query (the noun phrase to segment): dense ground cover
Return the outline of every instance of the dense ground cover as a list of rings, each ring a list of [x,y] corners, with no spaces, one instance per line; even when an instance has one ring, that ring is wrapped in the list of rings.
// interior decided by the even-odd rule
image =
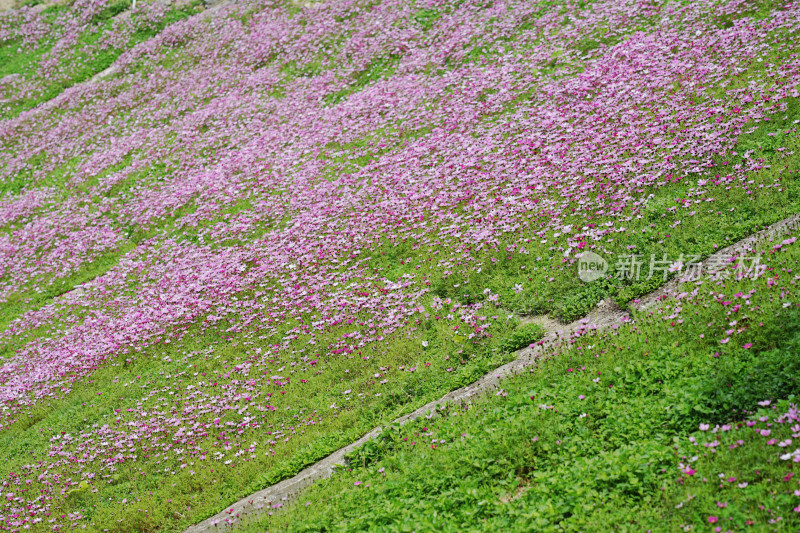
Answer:
[[[765,268],[760,278],[737,275],[733,264],[719,275],[686,284],[658,306],[633,314],[631,322],[609,330],[586,330],[549,349],[548,357],[480,400],[388,431],[350,456],[349,462],[331,479],[319,482],[289,505],[279,501],[257,522],[248,523],[241,531],[552,531],[796,531],[800,526],[800,488],[798,482],[800,415],[797,405],[800,388],[800,316],[797,266],[800,253],[797,229],[760,246]]]
[[[200,2],[191,3],[185,2],[175,8],[166,3],[142,4],[133,10],[131,0],[118,0],[114,2],[79,0],[68,5],[60,4],[45,6],[35,0],[26,3],[19,9],[0,14],[0,108],[4,117],[14,116],[56,96],[65,89],[90,78],[108,68],[123,52],[156,35],[169,24],[193,14]]]
[[[799,6],[792,2],[334,2],[302,6],[280,2],[237,2],[189,16],[198,6],[137,3],[136,11],[100,0],[53,8],[27,7],[0,15],[0,53],[13,56],[0,77],[4,114],[0,126],[0,391],[3,494],[0,524],[5,529],[177,530],[224,508],[225,504],[286,477],[371,429],[503,364],[520,342],[518,315],[546,312],[564,320],[579,318],[606,296],[625,303],[664,282],[662,275],[615,278],[614,258],[633,253],[664,258],[675,271],[688,256],[701,256],[800,210],[798,146],[800,57],[797,42]],[[576,256],[590,249],[613,261],[608,278],[585,284],[576,276]],[[114,72],[81,84],[112,62]]]

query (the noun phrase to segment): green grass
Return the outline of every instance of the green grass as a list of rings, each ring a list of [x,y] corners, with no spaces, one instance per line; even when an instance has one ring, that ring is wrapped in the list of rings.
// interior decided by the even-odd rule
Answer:
[[[341,356],[302,370],[322,373],[304,385],[288,387],[269,401],[277,410],[255,418],[253,423],[277,426],[297,424],[298,416],[316,415],[319,422],[293,437],[291,446],[276,447],[274,455],[258,457],[226,467],[217,461],[210,469],[199,457],[212,457],[224,444],[220,439],[203,440],[199,447],[183,444],[190,451],[187,457],[165,456],[160,448],[139,450],[146,456],[133,464],[122,465],[113,476],[107,476],[97,493],[79,487],[64,501],[63,512],[79,512],[98,525],[124,519],[123,531],[142,531],[153,527],[179,529],[216,512],[220,500],[198,497],[200,488],[212,486],[224,501],[236,499],[295,474],[299,470],[360,437],[364,433],[477,378],[514,357],[510,351],[521,343],[537,340],[542,332],[524,327],[516,330],[517,320],[501,320],[490,339],[476,343],[454,332],[444,321],[430,318],[412,325],[424,331],[429,345],[409,345],[405,328],[379,350],[365,349],[362,354],[372,359],[368,367],[361,358],[362,353]],[[231,368],[255,356],[252,331],[228,333],[230,324],[225,320],[213,326],[197,323],[186,332],[188,342],[172,344],[161,342],[142,353],[131,351],[98,370],[61,399],[40,403],[31,413],[6,429],[0,438],[0,448],[7,451],[9,459],[0,470],[3,474],[21,469],[25,462],[36,459],[48,449],[53,428],[69,434],[79,434],[82,427],[113,424],[130,409],[144,405],[156,414],[174,412],[187,406],[170,402],[168,394],[153,396],[148,392],[155,387],[176,386],[202,372],[220,388],[237,379],[247,379],[247,375],[231,374]],[[150,511],[146,516],[118,504],[121,500],[139,496],[142,505]],[[368,374],[375,365],[386,365],[389,384],[380,384]],[[320,340],[334,340],[349,331],[358,331],[358,323],[337,328]],[[296,324],[287,319],[273,336],[279,338]],[[244,446],[235,432],[225,440],[225,445]],[[170,478],[160,475],[165,467],[177,473]],[[164,334],[164,341],[179,333],[177,329]],[[346,370],[351,377],[345,382],[339,380]],[[286,365],[276,358],[275,365]],[[456,353],[459,359],[448,361]]]
[[[588,337],[529,375],[503,384],[504,390],[465,411],[453,409],[443,418],[389,431],[351,456],[348,471],[309,492],[313,507],[294,508],[252,528],[304,529],[445,530],[539,528],[636,530],[701,522],[706,517],[673,510],[683,496],[676,465],[692,446],[685,440],[701,421],[722,422],[742,416],[766,395],[782,399],[796,393],[796,341],[775,332],[786,321],[794,326],[795,316],[762,301],[754,315],[768,325],[750,352],[725,348],[727,357],[708,360],[709,342],[694,346],[693,328],[719,318],[718,310],[697,306],[698,317],[678,330],[655,317],[638,316],[636,327],[614,336]],[[210,436],[181,459],[154,448],[138,450],[143,457],[93,486],[76,485],[58,512],[80,512],[97,525],[113,524],[119,531],[178,530],[217,512],[221,506],[288,477],[368,431],[474,380],[514,357],[511,352],[537,341],[543,333],[537,326],[518,326],[518,316],[548,313],[566,322],[582,317],[608,296],[623,305],[663,284],[663,277],[637,282],[613,277],[587,284],[577,279],[575,259],[562,256],[566,234],[557,245],[539,243],[540,213],[531,213],[521,229],[471,256],[482,270],[443,264],[435,254],[448,248],[422,239],[377,240],[357,257],[373,272],[394,281],[413,274],[432,294],[425,307],[441,299],[442,310],[419,313],[383,345],[331,358],[307,373],[322,371],[308,386],[291,387],[273,397],[269,425],[290,427],[311,412],[320,422],[304,428],[272,454],[229,465],[198,459],[230,446],[247,450],[242,427],[233,428],[227,437],[209,420],[201,420]],[[165,334],[159,343],[120,356],[74,386],[65,397],[43,403],[0,435],[0,449],[8,459],[0,471],[4,475],[42,457],[54,432],[80,433],[83,428],[128,423],[124,413],[143,404],[165,418],[187,406],[169,400],[168,385],[215,381],[219,387],[256,374],[231,375],[231,368],[247,361],[255,349],[270,350],[293,326],[319,317],[284,317],[267,336],[224,320],[211,327],[200,319]],[[783,114],[740,139],[736,151],[751,151],[772,166],[751,174],[748,191],[719,179],[742,155],[721,158],[702,178],[715,203],[688,210],[682,203],[698,185],[680,181],[637,192],[650,200],[623,213],[567,217],[576,234],[585,225],[625,219],[628,232],[608,235],[595,250],[610,259],[626,253],[704,256],[800,210],[800,158],[783,156],[800,147],[793,121],[800,117],[796,98]],[[199,244],[204,231],[254,207],[250,199],[238,199],[189,232],[180,225],[180,218],[198,207],[193,200],[149,228],[120,225],[127,240],[39,293],[34,287],[52,280],[38,278],[3,305],[2,327],[23,313],[43,307],[74,286],[103,274],[147,238],[168,236]],[[30,161],[31,170],[0,186],[6,198],[33,187],[52,186],[62,195],[93,195],[86,203],[112,198],[123,202],[139,188],[157,187],[170,172],[169,162],[157,162],[110,188],[101,188],[102,179],[143,156],[145,149],[76,188],[66,186],[80,159],[72,160],[36,182],[33,171],[45,165],[45,154]],[[412,130],[388,129],[348,143],[330,143],[319,156],[327,166],[318,179],[334,182],[402,146],[432,133],[437,124],[422,124]],[[112,4],[95,22],[97,27],[81,36],[71,77],[50,86],[43,96],[20,102],[16,112],[33,107],[109,66],[122,50],[90,51],[123,3]],[[352,75],[343,88],[324,97],[333,106],[396,71],[400,58],[389,53]],[[474,343],[441,318],[463,306],[481,303],[493,337]],[[85,319],[90,311],[69,310],[63,320],[2,344],[0,355],[12,354],[31,339],[51,337]],[[121,74],[145,76],[153,69],[190,69],[192,60],[179,46],[158,58],[155,65],[143,61]],[[269,98],[281,98],[293,79],[316,76],[328,68],[330,57],[302,65],[283,63],[284,84],[270,89]],[[708,458],[707,470],[730,470],[763,463],[769,456],[754,444],[750,459],[721,452]],[[581,66],[562,53],[534,69],[543,80],[580,71]],[[0,58],[1,67],[25,74],[41,57],[43,50]],[[625,37],[599,33],[574,43],[574,52],[585,54]],[[770,488],[763,479],[735,503],[745,514]],[[578,403],[574,398],[593,387],[583,365],[614,386]],[[506,120],[527,103],[523,97],[484,117],[485,123]],[[716,492],[699,484],[697,497],[683,508],[706,512]],[[413,21],[427,32],[446,11],[419,8]],[[366,326],[359,322],[329,330],[320,340],[325,346]],[[480,62],[502,52],[473,42],[464,62]],[[254,239],[289,222],[288,216],[265,223],[246,238]],[[709,88],[708,98],[723,98],[726,90],[753,82],[743,77],[727,87]],[[370,369],[390,366],[391,382],[381,385]],[[161,26],[141,29],[130,45],[157,34]],[[190,10],[172,11],[164,25],[186,17]],[[163,388],[163,395],[150,396],[140,382]],[[778,467],[764,463],[765,479],[776,479]],[[237,246],[242,241],[228,238],[213,246]],[[504,310],[490,304],[492,295],[500,295]],[[527,37],[524,23],[511,38]],[[488,89],[477,98],[484,102],[496,93]],[[557,405],[559,410],[537,408],[539,402]],[[257,296],[248,292],[237,297],[257,302]],[[267,425],[265,414],[251,423]],[[182,332],[187,340],[168,342]],[[281,60],[272,56],[259,67]],[[55,467],[66,476],[70,466]],[[137,498],[135,507],[120,503]]]
[[[445,323],[419,316],[408,326],[420,328],[413,335],[428,342],[428,347],[408,347],[405,329],[379,354],[381,365],[419,368],[383,390],[381,398],[354,402],[292,441],[292,445],[276,451],[276,455],[224,468],[224,475],[195,467],[195,474],[178,459],[155,457],[124,467],[96,493],[79,488],[64,502],[64,511],[81,511],[96,523],[111,523],[124,517],[127,530],[134,531],[157,526],[180,528],[219,511],[219,500],[198,499],[197,489],[211,486],[223,501],[232,501],[288,477],[377,426],[382,425],[451,390],[470,383],[510,358],[507,351],[533,343],[542,333],[534,328],[513,330],[514,321],[494,331],[492,341],[479,347],[453,335]],[[393,280],[414,272],[429,280],[434,296],[464,305],[486,301],[485,289],[501,295],[511,310],[521,314],[551,312],[566,321],[582,316],[602,298],[639,295],[664,280],[638,286],[611,279],[584,285],[571,271],[558,271],[561,260],[536,247],[535,232],[514,236],[499,244],[500,251],[527,238],[531,253],[498,254],[494,249],[475,255],[489,265],[478,277],[442,276],[442,268],[413,241],[385,241],[369,249],[369,267]],[[47,447],[43,438],[54,428],[73,433],[86,425],[114,422],[113,409],[127,410],[146,399],[118,382],[121,375],[156,383],[177,372],[200,372],[224,374],[225,366],[247,359],[242,350],[251,332],[227,333],[230,326],[226,321],[211,329],[192,324],[188,343],[155,345],[127,362],[111,363],[62,400],[45,405],[7,430],[0,446],[13,458],[3,468],[12,471]],[[643,218],[630,221],[636,235],[605,243],[607,251],[624,250],[633,243],[644,253],[650,250],[689,251],[705,255],[798,210],[797,180],[790,178],[798,160],[765,153],[765,157],[774,158],[773,167],[754,174],[754,195],[719,184],[716,206],[671,229],[682,213],[669,210],[688,190],[681,182],[659,189],[643,211]],[[375,390],[359,384],[366,379],[358,359],[342,356],[324,368],[332,377],[351,371],[350,382],[315,381],[314,388],[289,390],[281,399],[287,405],[305,405],[308,412],[321,411],[333,402],[341,405],[343,390],[352,389],[350,397]],[[659,441],[638,451],[625,448],[623,441],[604,434],[607,448],[586,448],[610,463],[601,469],[588,455],[582,459],[587,470],[611,477],[617,466],[638,461],[644,456],[663,457]],[[560,504],[547,511],[538,510],[535,518],[545,524],[563,521],[568,504]],[[636,367],[631,361],[629,384],[652,372],[680,373],[665,362],[665,368]],[[498,497],[513,491],[527,479],[522,471],[519,478],[513,476],[489,490]],[[143,508],[150,510],[146,518],[117,504],[138,494]],[[550,478],[572,480],[559,458],[547,471]],[[484,501],[483,474],[474,479],[460,472],[453,477],[469,481]],[[651,470],[622,472],[637,483],[646,483]],[[401,492],[386,496],[396,503],[380,503],[391,510],[411,496]],[[359,328],[357,324],[330,332],[330,341]],[[103,261],[91,264],[78,275],[90,280],[93,268],[105,268]],[[696,422],[702,414],[680,404],[681,417],[693,415]],[[291,424],[298,413],[291,412],[271,424]],[[159,474],[165,467],[177,471],[170,484]],[[653,427],[646,424],[639,427],[620,427],[644,435]],[[515,463],[500,462],[488,472],[493,476],[504,469]],[[223,214],[247,209],[246,202],[228,206]],[[451,504],[469,512],[472,497]],[[212,440],[201,448],[210,456],[219,448]],[[278,339],[296,323],[286,321],[275,335]],[[687,430],[682,427],[660,427],[661,435]],[[597,497],[607,494],[594,486],[582,489]],[[460,350],[465,364],[445,359]],[[47,302],[47,297],[25,304],[25,310]],[[217,348],[213,357],[200,355],[210,344]],[[561,396],[566,393],[554,385],[547,394]],[[565,426],[553,435],[566,435],[574,426]],[[125,193],[126,184],[109,192],[114,195]],[[627,497],[617,495],[620,505],[631,503]],[[491,428],[492,420],[484,417],[479,423]],[[555,273],[557,280],[549,285],[544,281]],[[419,514],[426,514],[425,501],[420,502]],[[267,339],[247,348],[270,345]],[[681,352],[666,350],[668,360]],[[439,489],[437,485],[424,488],[423,493]],[[169,403],[157,405],[167,414]],[[441,486],[444,495],[456,489]],[[463,527],[461,516],[452,527]],[[611,523],[620,516],[601,518]],[[516,283],[524,287],[518,294],[514,289]],[[604,483],[614,485],[620,481],[614,478]],[[785,142],[796,142],[796,137],[785,137]],[[163,363],[165,357],[180,364]],[[6,345],[12,351],[22,344]],[[501,520],[491,513],[486,519]],[[407,482],[401,475],[398,486]],[[748,212],[746,219],[736,212]],[[484,464],[477,458],[474,467]],[[545,381],[554,374],[543,374]]]
[[[778,457],[796,448],[772,445],[754,429],[770,429],[776,442],[792,437],[791,424],[777,421],[800,394],[796,363],[800,347],[800,313],[792,270],[800,257],[797,245],[771,256],[771,243],[763,243],[770,273],[758,279],[707,281],[699,286],[696,298],[664,302],[665,311],[634,313],[632,326],[587,335],[543,357],[529,373],[504,381],[500,389],[464,407],[452,407],[433,419],[423,418],[404,427],[394,427],[351,455],[347,464],[328,480],[318,482],[286,507],[242,526],[240,531],[531,531],[593,531],[605,528],[622,531],[680,531],[687,526],[706,531],[710,516],[726,529],[741,530],[750,522],[757,531],[790,531],[800,526],[791,462]],[[736,314],[720,301],[752,291]],[[729,343],[720,343],[734,318],[738,323]],[[729,429],[702,430],[702,423],[731,425]],[[759,406],[761,400],[773,400],[769,408]],[[767,276],[779,282],[772,289]],[[695,286],[690,284],[681,290],[691,292]]]
[[[202,0],[196,0],[180,7],[169,9],[163,19],[157,24],[139,24],[136,20],[137,29],[125,47],[97,48],[96,43],[106,34],[115,31],[116,25],[114,17],[130,8],[132,0],[115,0],[109,4],[88,23],[80,35],[76,44],[60,62],[72,66],[66,76],[51,76],[41,84],[40,92],[25,95],[4,104],[3,117],[8,118],[16,116],[54,98],[70,87],[83,82],[112,65],[121,54],[136,45],[159,34],[165,27],[190,16],[196,12],[196,8],[202,4]],[[26,78],[37,77],[40,62],[47,57],[56,41],[53,36],[45,38],[33,48],[21,48],[17,41],[0,43],[0,77],[11,74],[18,74]],[[57,15],[68,10],[70,6],[52,6],[45,11],[47,21],[52,24]]]

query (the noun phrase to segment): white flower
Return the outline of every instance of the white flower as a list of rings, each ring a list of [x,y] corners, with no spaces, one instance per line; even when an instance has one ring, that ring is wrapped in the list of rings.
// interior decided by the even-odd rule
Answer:
[[[683,268],[684,265],[682,261],[678,261],[672,264],[671,264],[669,268],[669,272],[680,272]]]

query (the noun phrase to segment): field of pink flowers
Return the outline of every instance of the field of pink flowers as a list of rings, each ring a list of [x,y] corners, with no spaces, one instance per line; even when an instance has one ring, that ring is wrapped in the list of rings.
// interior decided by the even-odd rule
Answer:
[[[800,329],[796,267],[799,255],[796,226],[756,246],[764,256],[764,274],[756,278],[738,273],[733,263],[711,276],[685,283],[666,298],[632,313],[632,319],[606,328],[581,327],[558,344],[547,344],[542,358],[491,392],[467,405],[445,408],[435,417],[424,416],[405,426],[392,426],[350,455],[345,467],[292,500],[262,503],[261,516],[229,514],[218,522],[236,523],[241,531],[565,531],[797,531],[800,526],[800,490],[798,484],[800,417],[797,407]]]
[[[466,383],[513,357],[507,347],[521,316],[547,313],[566,322],[581,317],[609,296],[622,304],[663,284],[662,276],[582,282],[577,275],[577,255],[590,250],[609,258],[629,254],[701,257],[800,210],[798,131],[800,127],[800,4],[788,1],[486,1],[359,0],[301,4],[279,1],[228,1],[206,11],[194,3],[78,1],[59,7],[26,6],[0,14],[0,59],[13,58],[0,67],[0,449],[0,530],[177,531],[223,509],[228,503],[291,475],[380,424]]]

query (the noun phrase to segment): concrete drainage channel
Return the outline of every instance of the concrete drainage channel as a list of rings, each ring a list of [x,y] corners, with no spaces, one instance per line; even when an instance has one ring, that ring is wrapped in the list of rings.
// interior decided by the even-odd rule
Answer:
[[[599,303],[598,308],[585,317],[565,326],[545,316],[529,318],[523,321],[538,323],[547,330],[547,334],[536,346],[523,349],[517,352],[517,359],[493,370],[474,383],[453,391],[392,422],[401,425],[420,417],[434,415],[437,409],[446,404],[463,404],[478,394],[498,387],[502,379],[519,373],[532,363],[547,345],[591,330],[604,329],[629,320],[629,314],[609,299]],[[270,509],[273,504],[287,501],[317,480],[331,477],[337,465],[344,464],[346,455],[381,433],[382,427],[377,427],[356,441],[303,470],[293,477],[255,493],[229,506],[222,512],[186,529],[183,533],[204,533],[232,527],[245,517],[254,518],[263,509]],[[750,252],[757,243],[773,238],[800,225],[800,213],[776,223],[766,229],[717,252],[703,261],[702,275],[707,276],[713,275],[726,265],[724,259]],[[646,311],[676,291],[679,281],[673,279],[660,288],[629,304],[635,311]]]

